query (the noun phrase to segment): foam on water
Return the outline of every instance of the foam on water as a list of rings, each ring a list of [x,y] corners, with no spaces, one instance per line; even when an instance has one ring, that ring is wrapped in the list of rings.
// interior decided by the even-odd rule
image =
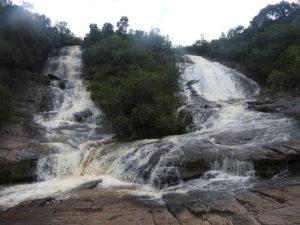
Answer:
[[[195,190],[214,190],[246,187],[251,180],[254,168],[250,161],[238,161],[233,158],[227,158],[222,161],[218,160],[211,162],[210,169],[199,178],[187,181],[183,181],[181,177],[181,170],[184,157],[183,149],[188,143],[202,141],[216,148],[222,146],[237,150],[247,147],[280,141],[288,140],[290,136],[291,120],[271,114],[251,111],[247,109],[246,101],[252,98],[260,92],[257,84],[243,75],[218,63],[211,62],[201,57],[195,56],[189,56],[194,63],[187,66],[182,76],[184,83],[192,82],[191,89],[185,88],[188,105],[197,96],[216,103],[221,106],[215,109],[214,113],[193,132],[188,134],[166,137],[160,140],[143,140],[127,143],[111,141],[112,133],[96,132],[102,129],[101,113],[93,103],[83,81],[80,77],[82,64],[80,48],[76,46],[61,49],[58,56],[49,58],[45,70],[45,75],[51,73],[68,82],[68,88],[60,89],[58,81],[52,81],[53,107],[50,112],[45,112],[36,116],[36,122],[45,127],[49,142],[45,143],[51,150],[52,154],[41,157],[38,162],[37,171],[39,182],[31,184],[11,186],[0,190],[0,206],[4,208],[12,207],[24,201],[40,198],[60,196],[84,183],[102,178],[99,188],[123,187],[118,192],[125,194],[147,196],[160,201],[165,193],[188,193]],[[89,109],[93,114],[80,123],[76,121],[74,114]]]
[[[0,208],[4,208],[4,209],[12,207],[17,205],[22,202],[31,200],[57,196],[62,195],[75,188],[87,182],[99,180],[100,177],[90,176],[86,176],[84,177],[71,177],[63,179],[55,179],[29,184],[16,185],[8,187],[1,191],[0,200]]]

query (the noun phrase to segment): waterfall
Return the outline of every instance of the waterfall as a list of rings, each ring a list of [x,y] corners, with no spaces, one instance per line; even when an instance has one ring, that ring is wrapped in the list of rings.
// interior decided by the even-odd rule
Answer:
[[[82,70],[81,51],[78,46],[61,48],[57,56],[49,58],[45,67],[45,75],[52,74],[61,79],[51,81],[52,97],[51,109],[36,115],[35,121],[45,128],[47,140],[44,144],[48,147],[49,154],[39,159],[37,167],[37,174],[40,182],[32,184],[13,186],[0,192],[0,206],[11,207],[25,200],[62,194],[83,183],[92,180],[103,178],[103,188],[112,185],[132,185],[127,182],[141,185],[146,190],[150,188],[156,193],[164,193],[172,191],[188,191],[199,188],[225,188],[233,184],[242,185],[252,177],[254,168],[251,161],[240,161],[234,158],[234,154],[221,159],[218,154],[224,150],[239,151],[246,148],[275,142],[289,140],[291,133],[291,121],[286,118],[272,114],[251,111],[247,109],[247,101],[255,97],[259,92],[259,87],[255,82],[241,74],[220,64],[198,56],[188,56],[193,63],[185,65],[185,69],[182,75],[183,88],[185,97],[185,107],[193,113],[193,128],[186,134],[166,137],[162,139],[146,140],[124,143],[113,140],[111,132],[105,125],[100,111],[94,104],[80,75]],[[209,159],[208,168],[200,177],[187,181],[183,181],[183,169],[188,151],[196,151],[200,148],[207,149]]]
[[[189,81],[194,81],[193,88],[197,93],[207,100],[212,101],[217,101],[237,99],[245,99],[258,94],[259,90],[258,85],[253,81],[247,78],[243,75],[234,70],[228,68],[218,63],[211,62],[202,57],[196,56],[188,56],[194,64],[186,68],[186,69],[183,75],[184,80]]]
[[[96,130],[100,130],[101,122],[96,122],[101,118],[101,113],[91,99],[90,94],[86,89],[84,82],[80,76],[82,67],[81,52],[79,46],[63,47],[58,53],[58,56],[50,57],[47,62],[45,67],[44,74],[53,74],[59,78],[59,81],[55,80],[51,82],[52,92],[53,108],[50,115],[47,111],[36,117],[36,122],[46,128],[46,134],[50,141],[46,143],[52,149],[54,149],[55,153],[44,157],[38,161],[37,173],[39,180],[47,180],[55,178],[61,178],[73,176],[78,176],[82,173],[80,166],[82,162],[82,157],[88,149],[88,144],[96,143],[109,136],[104,133],[99,134]]]

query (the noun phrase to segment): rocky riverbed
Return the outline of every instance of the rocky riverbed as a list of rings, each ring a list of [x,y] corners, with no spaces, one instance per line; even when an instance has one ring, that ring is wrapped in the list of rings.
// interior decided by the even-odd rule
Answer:
[[[197,57],[190,57],[196,62],[186,66],[183,78],[186,87],[183,94],[186,98],[186,104],[178,118],[189,125],[187,134],[167,137],[157,140],[142,140],[134,142],[118,142],[105,127],[102,120],[97,122],[97,116],[101,113],[95,109],[80,77],[80,49],[76,47],[62,48],[59,56],[50,58],[48,64],[47,76],[31,74],[15,97],[15,110],[13,122],[1,131],[0,138],[1,177],[0,182],[6,186],[0,186],[0,224],[7,224],[163,224],[217,224],[283,224],[299,224],[300,206],[300,182],[299,97],[282,95],[269,97],[264,95],[253,98],[258,91],[257,84],[242,75],[219,64]],[[7,185],[13,183],[33,182],[25,185]],[[35,182],[38,174],[41,182]],[[34,115],[39,119],[34,124]]]
[[[292,225],[299,224],[300,218],[300,177],[295,174],[290,174],[287,172],[283,172],[268,180],[258,180],[253,183],[251,187],[228,192],[224,191],[198,191],[188,194],[171,194],[163,196],[164,203],[159,203],[147,200],[146,202],[144,197],[130,196],[125,196],[118,190],[119,188],[104,189],[100,187],[86,190],[76,190],[61,199],[49,198],[26,202],[18,206],[5,211],[0,211],[0,223],[8,225],[22,225],[85,224],[94,225],[92,224],[111,225],[119,224],[126,225],[136,225],[140,224],[147,225],[217,225],[275,225]]]

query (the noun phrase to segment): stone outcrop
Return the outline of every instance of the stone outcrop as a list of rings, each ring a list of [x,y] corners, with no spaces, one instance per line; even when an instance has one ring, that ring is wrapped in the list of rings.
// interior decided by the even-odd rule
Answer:
[[[25,82],[19,82],[23,85],[15,88],[18,90],[14,92],[14,97],[12,117],[10,123],[1,129],[0,134],[0,175],[0,184],[10,182],[17,182],[30,181],[34,180],[35,176],[34,172],[37,159],[48,149],[42,144],[45,140],[43,128],[37,127],[32,118],[45,107],[52,103],[44,99],[51,99],[48,96],[50,92],[49,88],[50,82],[46,77],[40,74],[27,74]]]
[[[256,101],[250,102],[248,102],[250,110],[251,109],[256,110],[262,112],[281,113],[280,114],[286,115],[293,118],[297,120],[300,120],[300,94],[295,94],[295,95],[284,93],[280,93],[278,94],[273,96],[267,95],[262,95],[258,97]]]
[[[297,171],[300,167],[300,141],[295,140],[287,142],[255,147],[248,147],[241,149],[234,149],[222,147],[216,147],[208,142],[204,143],[200,141],[187,143],[183,148],[184,156],[182,175],[183,179],[190,179],[194,177],[198,177],[202,175],[211,168],[211,164],[216,161],[222,163],[225,159],[236,160],[242,162],[249,162],[253,163],[256,176],[267,177],[273,176],[283,170],[288,169],[291,171]]]
[[[300,220],[300,182],[299,178],[291,176],[284,176],[280,177],[275,177],[270,180],[256,181],[252,187],[243,189],[223,191],[203,190],[185,194],[176,193],[164,195],[162,198],[165,204],[159,204],[154,201],[145,201],[143,197],[121,197],[116,189],[102,189],[98,188],[90,190],[75,190],[69,194],[69,198],[58,199],[52,198],[42,199],[24,203],[14,208],[9,209],[5,211],[0,211],[0,223],[8,225],[17,224],[45,225],[66,224],[113,225],[117,224],[128,225],[139,225],[137,224],[149,225],[225,225],[298,225]]]

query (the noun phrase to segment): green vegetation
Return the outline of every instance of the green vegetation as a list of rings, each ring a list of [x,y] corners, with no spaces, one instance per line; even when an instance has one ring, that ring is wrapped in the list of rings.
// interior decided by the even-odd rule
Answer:
[[[229,30],[227,35],[222,34],[220,39],[209,42],[203,38],[187,48],[190,53],[199,54],[222,61],[232,62],[243,66],[248,74],[262,85],[265,85],[273,92],[284,90],[299,90],[300,84],[300,3],[289,3],[284,1],[275,5],[269,5],[260,11],[258,15],[253,18],[249,27],[245,29],[241,26]]]
[[[32,72],[40,72],[44,65],[45,60],[53,50],[65,45],[72,45],[79,42],[77,40],[66,26],[65,22],[58,23],[54,26],[51,25],[51,21],[45,16],[32,13],[22,7],[14,5],[8,0],[0,0],[0,125],[3,125],[4,123],[9,117],[12,106],[12,102],[10,96],[17,90],[14,90],[26,80],[26,75],[25,71]]]
[[[115,32],[112,24],[105,23],[101,30],[94,24],[90,24],[90,31],[84,40],[83,46],[84,48],[85,75],[89,82],[93,100],[98,104],[119,137],[135,139],[140,138],[147,138],[160,137],[165,135],[181,133],[184,131],[184,126],[177,121],[177,111],[180,101],[176,95],[179,89],[178,81],[179,77],[179,72],[176,65],[177,59],[176,53],[172,46],[171,42],[165,37],[161,36],[158,31],[154,30],[149,33],[141,31],[127,31],[128,27],[128,18],[123,16],[117,25],[117,29]]]

